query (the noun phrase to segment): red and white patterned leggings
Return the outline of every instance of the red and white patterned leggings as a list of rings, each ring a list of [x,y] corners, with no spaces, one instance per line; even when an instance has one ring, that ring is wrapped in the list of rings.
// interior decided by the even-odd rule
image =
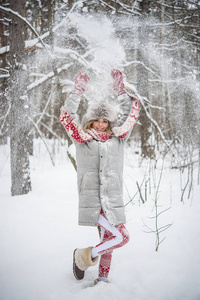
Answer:
[[[101,228],[101,237],[100,244],[96,245],[92,250],[92,256],[93,258],[99,255],[102,257],[100,257],[99,270],[99,280],[107,281],[110,269],[113,249],[114,250],[123,246],[129,241],[129,234],[125,226],[122,224],[115,226],[111,226],[108,221],[105,217],[102,211],[101,212],[99,216],[98,224]]]

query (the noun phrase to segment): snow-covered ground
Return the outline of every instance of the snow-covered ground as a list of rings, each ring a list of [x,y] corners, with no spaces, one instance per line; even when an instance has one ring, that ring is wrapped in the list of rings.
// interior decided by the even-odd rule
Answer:
[[[101,283],[93,287],[93,282],[97,275],[97,266],[88,270],[83,281],[75,281],[72,270],[72,255],[74,248],[98,244],[98,237],[97,228],[77,226],[77,209],[78,201],[76,189],[76,173],[67,158],[65,147],[55,146],[55,158],[56,166],[53,167],[46,151],[40,141],[36,141],[34,149],[35,154],[31,159],[32,192],[27,195],[10,197],[10,171],[8,146],[0,146],[0,300],[93,300],[116,299],[133,300],[195,300],[200,299],[200,257],[199,253],[200,245],[200,188],[195,177],[191,200],[185,199],[184,205],[180,200],[180,185],[179,172],[175,170],[164,169],[159,194],[159,210],[171,208],[159,216],[159,227],[173,223],[171,227],[161,234],[161,238],[167,237],[160,246],[158,252],[155,251],[155,234],[146,232],[148,229],[143,224],[155,229],[155,219],[149,219],[155,214],[152,209],[154,205],[153,196],[144,204],[138,201],[138,195],[134,198],[133,203],[127,204],[127,228],[131,236],[130,243],[114,252],[112,267],[110,273],[110,284]],[[137,190],[136,181],[141,182],[146,168],[138,167],[137,154],[127,157],[125,163],[124,181],[126,186],[125,191],[125,202],[129,202],[129,196],[133,197]],[[131,156],[133,162],[127,165]]]

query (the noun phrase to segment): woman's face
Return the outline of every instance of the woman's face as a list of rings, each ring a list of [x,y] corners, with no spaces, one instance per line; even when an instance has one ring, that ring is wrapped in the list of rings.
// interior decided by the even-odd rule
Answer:
[[[93,128],[98,132],[105,132],[105,131],[109,125],[109,121],[105,119],[101,118],[99,118],[93,121]]]

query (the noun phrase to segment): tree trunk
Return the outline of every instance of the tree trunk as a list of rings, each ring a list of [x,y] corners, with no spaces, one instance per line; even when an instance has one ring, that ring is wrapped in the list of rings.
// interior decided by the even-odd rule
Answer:
[[[7,121],[6,123],[7,117],[7,113],[9,108],[7,100],[5,95],[5,91],[7,91],[7,78],[5,78],[0,81],[0,117],[1,115],[0,124],[0,145],[8,143],[7,142],[7,134],[8,136],[7,129]],[[6,40],[6,36],[4,32],[4,22],[0,22],[0,47],[2,47],[6,46],[7,41]],[[5,55],[1,55],[1,67],[2,69],[6,69],[6,55],[4,54]],[[0,10],[0,20],[3,20],[3,14]],[[3,4],[1,0],[0,3],[1,6]]]
[[[26,194],[31,190],[31,184],[29,168],[29,154],[28,152],[29,146],[28,131],[29,133],[28,110],[29,106],[28,103],[28,99],[26,91],[27,77],[26,67],[24,63],[25,61],[25,50],[24,43],[25,27],[23,22],[12,15],[12,21],[10,27],[10,75],[11,73],[10,82],[10,102],[11,106],[10,119],[10,133],[11,165],[11,192],[12,196]],[[25,16],[25,0],[11,0],[11,9],[18,12],[20,15]]]
[[[138,57],[138,61],[142,62],[145,65],[139,64],[137,68],[137,85],[139,93],[144,97],[149,98],[149,91],[148,70],[144,66],[148,67],[148,59],[145,53],[145,48],[148,47],[149,33],[148,25],[146,23],[148,17],[150,1],[144,0],[140,4],[142,14],[140,18],[140,23],[138,35],[139,43],[138,51],[137,55]],[[154,148],[150,142],[150,138],[152,134],[151,122],[146,116],[144,109],[141,109],[140,116],[140,120],[141,124],[140,128],[141,142],[142,156],[152,158],[155,156],[154,152]]]

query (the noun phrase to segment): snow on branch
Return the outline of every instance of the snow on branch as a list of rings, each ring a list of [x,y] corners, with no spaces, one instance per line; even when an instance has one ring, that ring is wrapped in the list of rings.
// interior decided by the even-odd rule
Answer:
[[[3,134],[3,129],[6,123],[6,121],[10,112],[11,107],[10,103],[7,111],[5,115],[6,116],[4,116],[0,119],[4,119],[3,120],[0,130],[0,136],[4,135]]]
[[[4,68],[0,68],[0,72],[2,72],[2,74],[0,74],[0,78],[7,78],[11,75],[9,75],[9,71],[8,70]]]
[[[0,10],[7,13],[11,14],[15,16],[21,20],[26,23],[26,24],[30,29],[37,37],[38,39],[45,48],[46,46],[42,39],[34,28],[28,21],[27,19],[22,16],[17,12],[12,10],[13,9],[6,8],[0,5]]]
[[[47,75],[45,75],[41,78],[35,81],[29,85],[28,84],[27,91],[30,91],[35,88],[39,86],[48,80],[54,77],[64,70],[68,69],[72,64],[72,63],[69,64],[64,65],[60,68],[58,68],[56,74],[55,73],[54,71],[49,72]]]
[[[59,140],[61,145],[64,146],[65,144],[62,140],[58,134],[57,135],[55,131],[54,131],[48,126],[43,122],[41,122],[41,125],[44,127],[53,135]]]
[[[50,35],[50,31],[49,31],[45,33],[41,36],[38,34],[34,27],[30,24],[28,20],[22,16],[17,12],[16,12],[11,9],[6,8],[0,5],[0,11],[14,15],[21,20],[26,23],[26,24],[29,28],[34,34],[37,38],[34,39],[29,41],[26,41],[25,44],[26,47],[31,47],[35,46],[39,41],[43,47],[47,50],[50,56],[52,56],[52,54],[50,50],[49,51],[50,47],[42,40],[44,39]],[[54,32],[62,26],[64,25],[70,14],[74,11],[75,7],[79,5],[80,4],[80,0],[73,5],[71,9],[68,13],[66,17],[58,24],[51,30]],[[9,52],[10,48],[9,46],[5,46],[0,49],[0,54],[5,54],[3,53]],[[84,1],[85,0],[81,1],[84,2]]]
[[[166,109],[163,107],[156,106],[151,104],[149,100],[145,97],[142,98],[144,99],[147,104],[148,102],[148,106],[154,109],[163,110],[165,111]]]
[[[51,151],[50,151],[48,146],[45,140],[45,136],[44,138],[43,135],[36,123],[31,119],[33,118],[28,117],[29,120],[33,125],[36,129],[39,135],[44,143],[45,147],[46,145],[47,152],[48,152],[53,166],[55,166],[55,163],[51,154]]]
[[[135,1],[134,5],[133,3],[131,10],[130,8],[131,6],[125,4],[118,0],[116,0],[112,2],[115,2],[121,6],[124,10],[132,14],[135,13],[133,14],[142,15],[134,10],[136,6],[136,2],[138,1]]]
[[[99,0],[99,2],[103,5],[108,7],[114,11],[115,13],[116,11],[116,9],[115,8],[104,1],[103,0]]]
[[[35,123],[36,126],[38,126],[42,119],[47,109],[52,97],[52,91],[51,91],[47,101],[44,108],[42,113],[41,114],[39,118]],[[29,133],[29,135],[31,135],[33,131],[33,128]]]
[[[140,64],[141,65],[148,71],[157,77],[161,80],[160,76],[157,76],[159,75],[155,73],[150,67],[146,66],[144,62],[140,61],[132,61],[128,62],[122,65],[122,67],[127,67],[133,65],[131,64],[136,64],[136,65]]]
[[[129,14],[134,14],[141,15],[141,14],[135,11],[136,3],[138,1],[134,1],[136,2],[132,5],[133,6],[127,5],[117,0],[113,1],[113,0],[110,1],[114,3],[114,4],[118,4],[124,11],[125,12]],[[114,11],[115,13],[116,11],[116,10],[112,5],[107,3],[107,1],[99,0],[99,2],[103,5],[108,7]],[[122,11],[119,12],[122,13]]]
[[[46,75],[42,76],[43,77],[39,79],[30,84],[27,88],[28,92],[29,91],[38,86],[39,86],[48,80],[56,76],[64,70],[66,70],[71,66],[73,65],[73,61],[70,63],[66,64],[61,67],[56,69],[56,70],[50,72]],[[87,69],[91,67],[89,62],[82,56],[77,53],[76,51],[69,49],[63,49],[56,47],[55,46],[55,51],[62,51],[66,54],[69,54],[70,58],[76,61]]]

